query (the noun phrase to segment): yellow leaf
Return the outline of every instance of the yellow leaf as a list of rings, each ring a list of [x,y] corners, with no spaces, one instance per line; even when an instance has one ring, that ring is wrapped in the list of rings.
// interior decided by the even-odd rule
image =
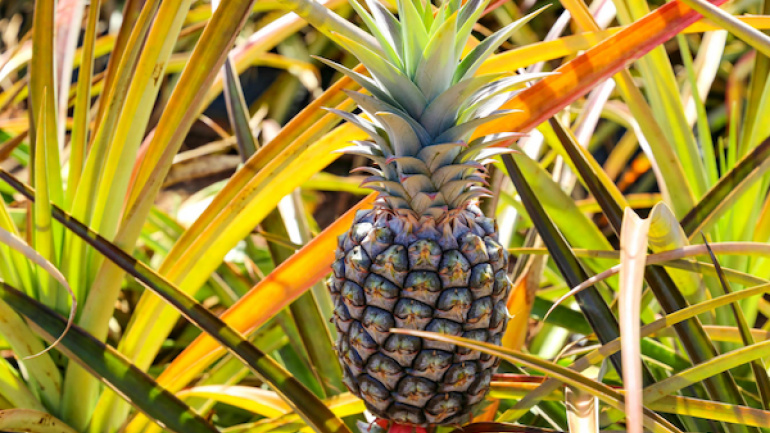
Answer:
[[[337,237],[348,230],[357,211],[372,207],[376,194],[370,194],[267,276],[221,316],[224,321],[243,334],[248,334],[263,324],[278,311],[286,306],[319,280],[329,273],[337,243]],[[210,364],[224,353],[225,349],[208,335],[201,335],[178,356],[158,378],[158,384],[173,392],[180,390]],[[130,423],[126,432],[141,432],[147,418],[139,416]]]
[[[213,400],[231,405],[269,418],[281,416],[291,411],[291,409],[275,392],[259,388],[233,385],[234,386],[222,385],[210,385],[208,386],[201,386],[181,391],[176,395],[181,398],[199,397]]]

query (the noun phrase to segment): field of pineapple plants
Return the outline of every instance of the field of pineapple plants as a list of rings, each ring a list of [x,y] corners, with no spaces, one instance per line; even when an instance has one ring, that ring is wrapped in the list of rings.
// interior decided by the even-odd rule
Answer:
[[[0,11],[0,431],[43,433],[200,433],[317,432],[321,433],[646,432],[770,433],[770,0],[559,0],[225,0],[3,0]]]

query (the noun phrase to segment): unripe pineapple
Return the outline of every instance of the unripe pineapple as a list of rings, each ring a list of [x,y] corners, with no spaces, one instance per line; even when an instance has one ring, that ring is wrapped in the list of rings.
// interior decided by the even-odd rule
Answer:
[[[366,117],[341,112],[337,113],[370,134],[370,140],[357,142],[346,152],[369,157],[377,166],[357,169],[371,175],[363,182],[380,194],[373,210],[360,212],[349,232],[341,236],[329,286],[335,305],[334,321],[339,332],[337,348],[347,387],[365,401],[367,409],[379,418],[414,426],[464,423],[473,406],[485,398],[492,374],[500,361],[494,357],[450,344],[389,332],[391,328],[426,330],[499,344],[508,319],[506,301],[512,285],[507,274],[508,252],[499,244],[495,221],[481,214],[474,201],[487,194],[484,165],[488,158],[507,150],[489,147],[510,134],[469,140],[478,125],[507,113],[494,111],[512,96],[514,89],[535,76],[473,75],[483,61],[528,18],[518,21],[489,37],[462,57],[473,26],[489,0],[448,1],[436,10],[418,0],[398,0],[399,20],[375,0],[367,0],[371,14],[353,1],[353,5],[375,37],[376,42],[355,41],[336,34],[335,40],[367,66],[371,79],[331,62],[324,61],[352,78],[372,95],[349,92]]]

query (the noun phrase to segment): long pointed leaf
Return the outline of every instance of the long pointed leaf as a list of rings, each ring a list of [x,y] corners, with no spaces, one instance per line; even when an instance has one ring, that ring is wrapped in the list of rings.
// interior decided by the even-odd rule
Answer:
[[[493,355],[515,364],[520,364],[556,378],[568,385],[593,394],[610,406],[619,410],[624,410],[624,397],[618,392],[603,383],[591,380],[576,372],[530,354],[464,338],[430,332],[401,329],[391,329],[391,332],[417,336],[424,338],[451,343]],[[648,409],[644,409],[644,427],[654,432],[680,432],[677,428],[661,417]]]
[[[62,421],[47,413],[35,410],[25,409],[12,409],[10,410],[4,410],[0,411],[0,429],[3,431],[19,431],[35,433],[76,433],[76,431]]]
[[[770,380],[767,371],[761,358],[752,361],[751,364],[761,399],[763,407],[766,411],[770,406]],[[731,304],[731,308],[735,317],[735,321],[741,334],[742,342],[744,346],[750,346],[754,344],[754,340],[744,314],[736,304]],[[708,250],[709,254],[718,274],[719,280],[725,295],[729,295],[732,291],[719,262],[704,235],[704,244]]]
[[[61,390],[61,375],[47,349],[43,348],[39,339],[29,337],[29,327],[19,315],[5,302],[0,302],[0,315],[3,319],[0,323],[0,332],[11,348],[19,358],[19,363],[28,371],[31,384],[38,392],[43,403],[52,408],[58,408],[61,402],[60,398]],[[47,259],[13,233],[0,228],[0,242],[6,245],[27,258],[36,266],[40,273],[40,277],[52,277],[63,283],[67,283],[63,276],[58,271]],[[68,325],[74,319],[75,309],[75,303],[73,302]]]
[[[574,286],[587,279],[587,274],[577,259],[571,252],[568,245],[543,209],[524,178],[514,159],[511,155],[503,155],[502,157],[508,173],[540,235],[558,267],[568,284]],[[619,337],[619,329],[617,320],[598,291],[594,289],[577,299],[580,307],[594,331],[602,342],[607,342]],[[620,356],[613,356],[612,361],[618,375],[622,377],[622,369]]]
[[[96,28],[98,23],[101,0],[92,0],[90,5],[87,24],[83,43],[78,79],[72,131],[70,142],[70,157],[68,175],[66,208],[70,209],[81,175],[87,146],[91,106],[91,94],[92,88],[91,83],[94,64],[94,48],[96,36]]]
[[[218,431],[192,411],[172,394],[160,387],[146,374],[131,364],[115,350],[94,338],[78,327],[73,326],[61,340],[59,350],[88,370],[94,375],[104,380],[106,384],[127,397],[136,407],[167,426],[170,430],[180,433],[210,433]],[[64,332],[66,325],[66,320],[43,305],[4,283],[0,283],[0,298],[29,319],[40,329],[44,337],[51,341]]]
[[[614,231],[619,234],[622,222],[622,211],[627,205],[613,183],[602,180],[603,171],[594,169],[591,165],[589,157],[583,148],[575,143],[571,136],[557,120],[552,117],[551,124],[588,189],[600,205]],[[687,307],[687,302],[664,269],[656,267],[646,269],[645,278],[664,311],[669,314]],[[712,358],[717,354],[714,346],[705,333],[699,320],[693,319],[675,326],[681,341],[693,363],[699,363]],[[709,378],[705,383],[707,389],[712,398],[735,404],[746,404],[732,376],[729,372]]]
[[[364,209],[372,205],[376,195],[371,194],[288,260],[283,263],[222,315],[222,319],[240,332],[247,334],[262,325],[277,311],[285,306],[313,284],[328,274],[333,258],[333,252],[336,247],[337,236],[347,230],[357,210]],[[169,389],[180,390],[225,351],[209,336],[201,336],[188,346],[157,379]],[[267,298],[274,300],[269,305],[262,301]]]
[[[665,4],[645,17],[626,27],[571,61],[556,70],[557,74],[539,81],[534,85],[523,91],[502,108],[524,110],[481,127],[476,131],[475,136],[485,136],[493,133],[513,131],[526,132],[552,116],[562,108],[586,93],[597,83],[609,77],[624,67],[627,63],[640,57],[701,18],[697,13],[677,0]],[[624,58],[614,54],[621,51],[627,54]],[[724,0],[715,0],[712,4],[721,5]]]
[[[639,335],[644,338],[656,334],[660,334],[677,324],[719,307],[755,296],[770,292],[770,283],[768,283],[699,303],[668,315],[642,327]],[[501,419],[508,421],[517,419],[539,400],[554,390],[560,385],[559,381],[552,379],[547,379],[542,385],[519,401],[514,407],[502,415]],[[577,360],[570,368],[576,371],[583,371],[591,365],[600,362],[621,349],[620,339],[616,339],[589,353]],[[762,339],[765,331],[757,330],[760,335],[756,336]],[[677,335],[672,332],[666,335]]]
[[[622,360],[624,376],[626,427],[630,433],[642,433],[642,412],[643,408],[642,395],[642,368],[640,340],[640,315],[643,281],[650,223],[649,219],[641,220],[632,209],[626,207],[624,215],[620,239],[621,255],[621,268],[619,298],[620,324],[622,355]]]
[[[146,266],[118,248],[55,206],[51,206],[55,218],[94,248],[141,282],[181,312],[198,327],[207,332],[250,367],[258,375],[270,384],[303,418],[309,424],[320,432],[330,432],[349,433],[348,428],[324,406],[320,400],[313,398],[301,384],[272,359],[255,347],[239,333],[205,308],[188,295],[180,291],[166,280]],[[34,201],[34,192],[5,171],[0,170],[0,177],[29,199]]]
[[[51,144],[47,139],[47,118],[46,99],[47,89],[44,89],[42,101],[38,116],[37,131],[38,131],[33,162],[34,166],[35,184],[39,190],[42,200],[35,203],[34,219],[35,223],[33,232],[34,246],[38,253],[46,260],[50,262],[56,262],[54,250],[54,240],[49,198],[49,188],[47,162]],[[56,283],[50,275],[40,268],[37,268],[38,298],[47,305],[56,308]]]
[[[19,373],[9,362],[4,359],[0,361],[0,395],[15,407],[41,411],[45,411],[43,404],[37,399]]]
[[[725,11],[704,0],[679,0],[681,1],[700,13],[712,22],[723,28],[760,52],[766,56],[770,56],[770,37],[756,29],[742,22]]]
[[[454,78],[454,82],[458,82],[470,77],[476,72],[483,62],[487,58],[516,31],[532,19],[541,13],[545,9],[540,9],[512,23],[488,37],[477,46],[462,60],[455,73]]]
[[[744,192],[762,178],[762,174],[770,168],[770,138],[766,138],[762,143],[747,154],[726,174],[719,181],[681,221],[681,225],[690,240],[700,232],[709,230],[724,213],[729,209],[731,204]]]

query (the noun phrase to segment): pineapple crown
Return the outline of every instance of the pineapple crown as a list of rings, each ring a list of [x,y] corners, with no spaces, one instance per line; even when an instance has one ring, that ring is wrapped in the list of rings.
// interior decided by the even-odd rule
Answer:
[[[336,42],[355,56],[369,70],[370,78],[326,59],[320,60],[351,78],[371,95],[350,91],[348,95],[358,104],[365,117],[334,109],[329,109],[369,134],[370,140],[354,142],[354,146],[341,150],[346,153],[362,155],[374,161],[376,167],[362,167],[356,170],[371,174],[362,183],[380,193],[380,204],[396,212],[416,217],[429,216],[438,220],[490,193],[486,186],[484,165],[494,156],[511,150],[504,148],[492,148],[493,144],[509,139],[516,134],[498,134],[469,140],[477,126],[508,114],[511,110],[497,110],[527,82],[544,74],[509,75],[503,74],[475,75],[482,63],[514,32],[538,13],[533,13],[497,31],[463,54],[472,37],[472,29],[490,0],[447,0],[435,12],[431,3],[423,0],[397,0],[399,20],[376,0],[365,0],[369,10],[352,0],[352,5],[375,38],[355,40],[336,33],[332,35]]]

